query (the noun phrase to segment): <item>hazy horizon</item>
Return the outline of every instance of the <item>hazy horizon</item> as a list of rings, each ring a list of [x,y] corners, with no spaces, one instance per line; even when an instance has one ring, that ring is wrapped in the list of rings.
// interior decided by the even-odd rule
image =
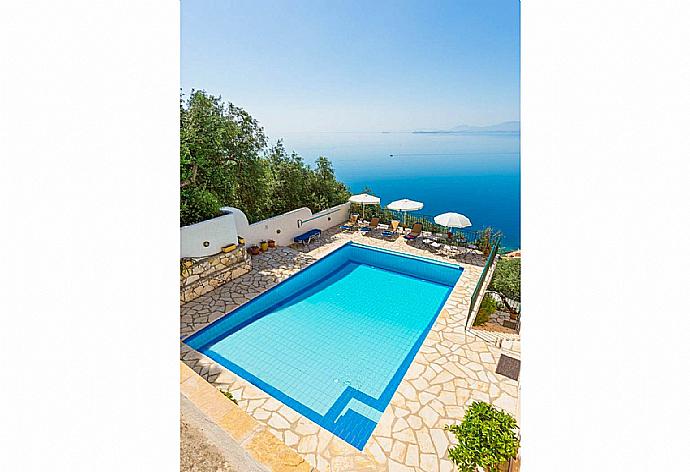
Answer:
[[[308,1],[290,4],[275,0],[255,2],[237,1],[232,3],[182,0],[181,5],[181,84],[184,95],[192,89],[201,89],[243,108],[259,121],[269,136],[279,137],[283,133],[308,132],[401,132],[432,129],[445,130],[461,125],[484,126],[519,120],[519,4],[517,0],[488,2],[474,1],[444,1],[431,5],[414,2],[343,3]]]

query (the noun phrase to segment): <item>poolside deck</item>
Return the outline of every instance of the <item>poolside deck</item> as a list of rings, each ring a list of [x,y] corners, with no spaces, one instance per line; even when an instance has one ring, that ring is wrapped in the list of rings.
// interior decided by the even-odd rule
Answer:
[[[495,346],[466,332],[465,325],[471,294],[481,273],[484,262],[482,255],[469,253],[459,260],[433,253],[422,247],[421,241],[409,243],[402,238],[390,241],[374,236],[331,229],[324,232],[320,240],[308,246],[296,249],[280,247],[254,257],[252,271],[181,307],[181,337],[188,336],[349,241],[353,241],[444,261],[457,263],[464,268],[463,274],[411,365],[363,451],[357,449],[208,358],[181,343],[181,360],[216,387],[232,392],[239,406],[277,437],[304,457],[311,466],[320,471],[369,470],[404,470],[449,471],[455,470],[447,455],[447,449],[454,439],[442,427],[462,420],[465,407],[475,400],[488,401],[519,418],[519,383],[494,372],[502,351]]]

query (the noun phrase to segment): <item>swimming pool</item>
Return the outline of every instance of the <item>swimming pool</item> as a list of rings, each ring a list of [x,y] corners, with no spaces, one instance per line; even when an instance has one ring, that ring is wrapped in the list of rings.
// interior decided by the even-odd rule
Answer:
[[[184,343],[204,354],[357,448],[362,450],[462,272],[462,267],[350,242],[186,339]]]

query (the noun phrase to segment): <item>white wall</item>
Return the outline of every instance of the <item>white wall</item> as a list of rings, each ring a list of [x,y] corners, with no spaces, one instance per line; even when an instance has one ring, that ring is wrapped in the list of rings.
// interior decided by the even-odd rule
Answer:
[[[241,210],[229,207],[222,209],[230,214],[234,215],[237,234],[245,238],[247,246],[258,243],[262,240],[274,239],[278,246],[286,246],[293,243],[293,238],[310,230],[318,228],[322,231],[346,221],[349,217],[350,203],[345,203],[322,211],[314,215],[309,208],[300,208],[281,215],[254,223],[249,225],[246,217]]]
[[[180,257],[202,257],[214,254],[219,253],[223,247],[237,242],[238,233],[236,227],[236,220],[235,215],[230,212],[219,217],[192,225],[180,228]],[[203,245],[208,242],[207,246]]]

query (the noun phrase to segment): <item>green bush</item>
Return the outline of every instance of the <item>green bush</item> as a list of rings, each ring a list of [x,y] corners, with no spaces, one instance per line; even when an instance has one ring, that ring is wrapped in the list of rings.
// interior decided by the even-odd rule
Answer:
[[[492,280],[489,286],[489,290],[495,291],[507,298],[518,301],[521,301],[521,259],[517,258],[511,259],[499,258],[496,265]]]
[[[516,457],[519,446],[519,440],[516,433],[517,421],[509,414],[496,408],[488,403],[474,401],[468,409],[460,425],[447,425],[445,429],[452,432],[458,440],[458,444],[448,450],[449,457],[457,466],[459,472],[475,472],[478,465],[488,472],[498,472],[500,464]]]
[[[473,325],[476,326],[481,325],[489,321],[491,315],[496,312],[497,308],[497,302],[491,295],[485,294],[484,298],[483,298]]]
[[[220,210],[221,204],[215,195],[207,190],[195,188],[181,189],[181,195],[180,218],[182,223],[190,224],[206,220],[221,215]]]

